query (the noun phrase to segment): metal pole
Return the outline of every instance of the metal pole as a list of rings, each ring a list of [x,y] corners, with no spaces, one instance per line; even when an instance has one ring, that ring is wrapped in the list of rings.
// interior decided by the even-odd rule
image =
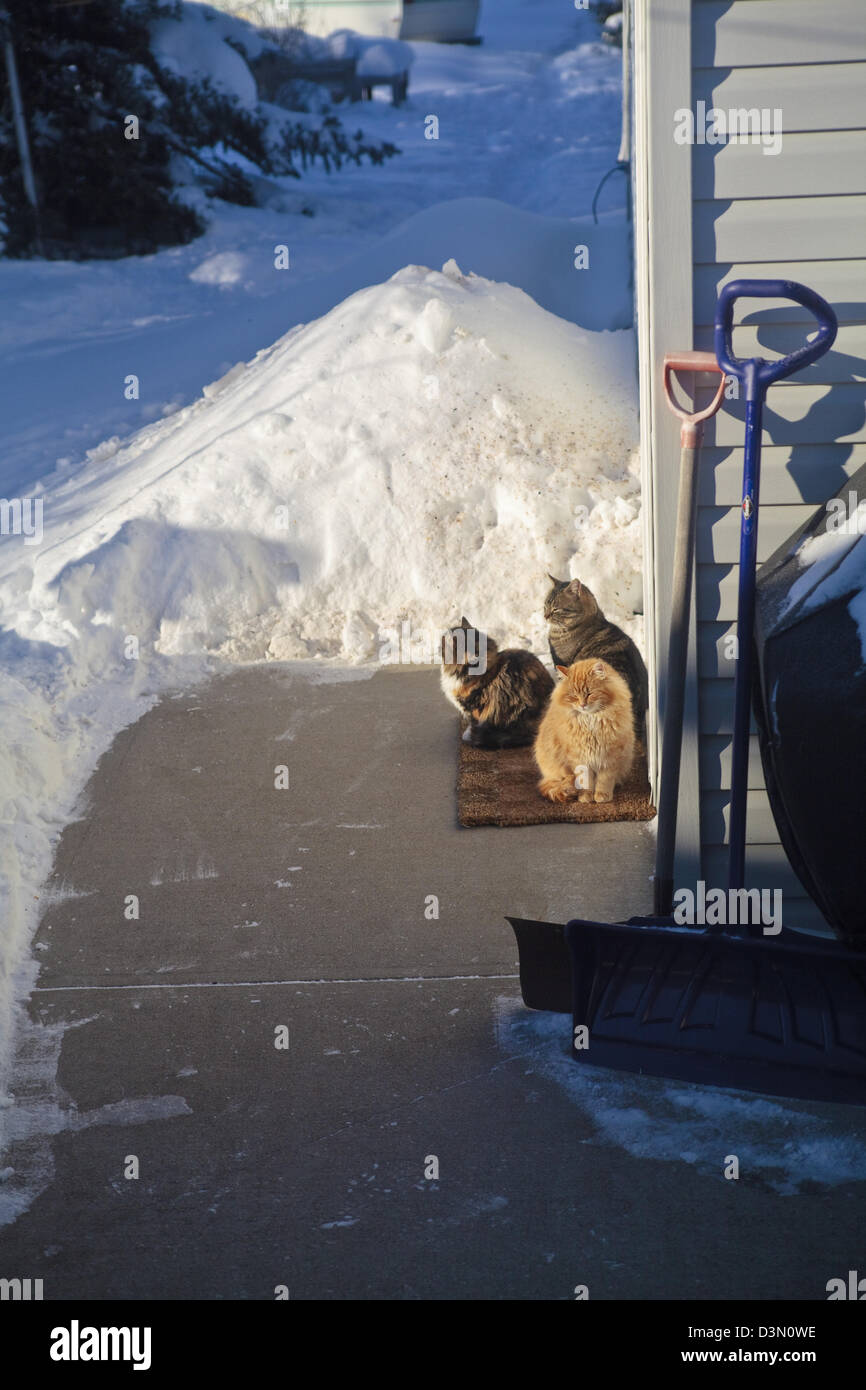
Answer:
[[[40,209],[31,156],[24,110],[21,94],[9,17],[7,12],[0,12],[0,28],[3,34],[6,70],[12,106],[14,124],[25,194],[33,210],[35,231],[34,242],[38,255],[43,255]]]
[[[766,386],[758,381],[754,362],[747,363],[744,466],[739,568],[739,584],[737,626],[737,663],[735,677],[729,840],[729,888],[738,889],[744,887],[748,773],[751,711],[755,593],[762,420],[762,410]]]

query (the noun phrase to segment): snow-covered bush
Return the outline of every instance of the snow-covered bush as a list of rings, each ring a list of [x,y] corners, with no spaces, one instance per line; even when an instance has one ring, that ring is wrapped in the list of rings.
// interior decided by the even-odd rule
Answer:
[[[231,7],[252,23],[268,43],[290,57],[297,58],[305,56],[308,50],[309,38],[305,31],[306,17],[306,6],[303,0],[245,0],[247,2]]]

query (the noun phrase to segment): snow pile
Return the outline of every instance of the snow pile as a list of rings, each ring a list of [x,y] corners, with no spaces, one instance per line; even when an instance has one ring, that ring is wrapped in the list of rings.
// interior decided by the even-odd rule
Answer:
[[[45,545],[18,550],[20,561],[35,559],[32,582],[19,569],[1,588],[6,620],[22,638],[62,648],[96,674],[113,663],[123,634],[137,634],[141,661],[150,655],[220,655],[235,660],[321,656],[364,659],[376,656],[376,631],[406,615],[437,630],[460,608],[502,636],[545,648],[541,610],[545,572],[581,573],[611,618],[634,631],[634,609],[640,606],[635,392],[632,333],[593,334],[553,317],[517,289],[462,274],[452,261],[442,273],[409,266],[383,285],[361,291],[314,324],[300,327],[205,389],[202,400],[131,438],[92,451],[85,467],[45,482]],[[370,630],[370,641],[345,643],[344,629],[359,622]]]
[[[318,321],[295,329],[206,388],[198,402],[122,441],[113,438],[38,484],[44,537],[5,536],[0,551],[0,712],[8,738],[0,757],[4,940],[0,1033],[9,1025],[12,970],[23,960],[40,884],[50,869],[52,844],[100,752],[166,688],[186,682],[213,661],[306,658],[376,661],[393,630],[407,620],[429,650],[443,627],[464,612],[502,641],[546,649],[541,610],[547,572],[586,579],[610,617],[640,639],[640,547],[636,412],[632,331],[593,333],[552,316],[520,290],[461,273],[452,261],[440,273],[410,265],[384,284],[360,291]]]
[[[380,240],[359,247],[353,217],[344,218],[337,241],[321,235],[319,221],[273,209],[265,213],[224,205],[221,216],[204,239],[154,256],[104,262],[0,262],[0,289],[9,311],[0,322],[0,373],[5,387],[3,422],[8,443],[2,461],[3,495],[28,495],[32,479],[45,471],[46,460],[75,459],[111,434],[122,435],[198,397],[203,384],[298,323],[317,319],[358,290],[384,281],[408,264],[440,265],[448,255],[476,274],[520,287],[543,308],[584,328],[601,331],[632,325],[628,225],[620,213],[585,219],[543,217],[491,198],[458,198],[435,204],[384,230]],[[117,387],[119,365],[141,375],[141,399],[129,401]],[[289,274],[274,269],[274,246],[289,240],[292,264]],[[52,411],[42,408],[46,357],[52,365]],[[587,245],[590,270],[573,269],[575,244]],[[386,220],[398,211],[386,198],[381,209]]]

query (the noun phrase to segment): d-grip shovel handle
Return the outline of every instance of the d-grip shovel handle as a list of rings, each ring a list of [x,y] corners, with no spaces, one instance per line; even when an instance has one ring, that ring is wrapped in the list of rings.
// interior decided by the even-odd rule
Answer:
[[[716,357],[720,368],[727,374],[735,376],[746,384],[746,399],[750,400],[763,393],[771,383],[787,377],[816,361],[829,350],[835,339],[838,325],[835,313],[828,303],[814,291],[796,282],[780,280],[744,280],[731,281],[721,289],[716,312],[714,342]],[[771,360],[761,358],[741,359],[733,357],[732,338],[734,303],[741,298],[786,299],[799,303],[815,316],[818,326],[817,338],[783,358]]]
[[[702,426],[706,420],[716,414],[721,405],[725,384],[725,376],[712,353],[707,352],[690,351],[665,354],[663,365],[663,384],[667,406],[681,421],[681,444],[683,448],[694,448],[700,445],[703,433]],[[677,404],[672,394],[671,375],[679,371],[722,373],[719,386],[711,403],[702,411],[688,412]]]

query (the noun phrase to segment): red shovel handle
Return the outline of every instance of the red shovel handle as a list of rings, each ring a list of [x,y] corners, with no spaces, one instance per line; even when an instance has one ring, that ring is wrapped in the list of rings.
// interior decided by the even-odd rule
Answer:
[[[703,433],[702,423],[715,414],[721,406],[725,384],[725,375],[712,352],[685,351],[665,354],[664,361],[663,379],[666,402],[670,410],[683,422],[681,426],[681,443],[683,447],[699,447]],[[671,373],[679,371],[719,373],[721,379],[715,396],[711,403],[702,411],[690,413],[679,407],[672,394]]]

